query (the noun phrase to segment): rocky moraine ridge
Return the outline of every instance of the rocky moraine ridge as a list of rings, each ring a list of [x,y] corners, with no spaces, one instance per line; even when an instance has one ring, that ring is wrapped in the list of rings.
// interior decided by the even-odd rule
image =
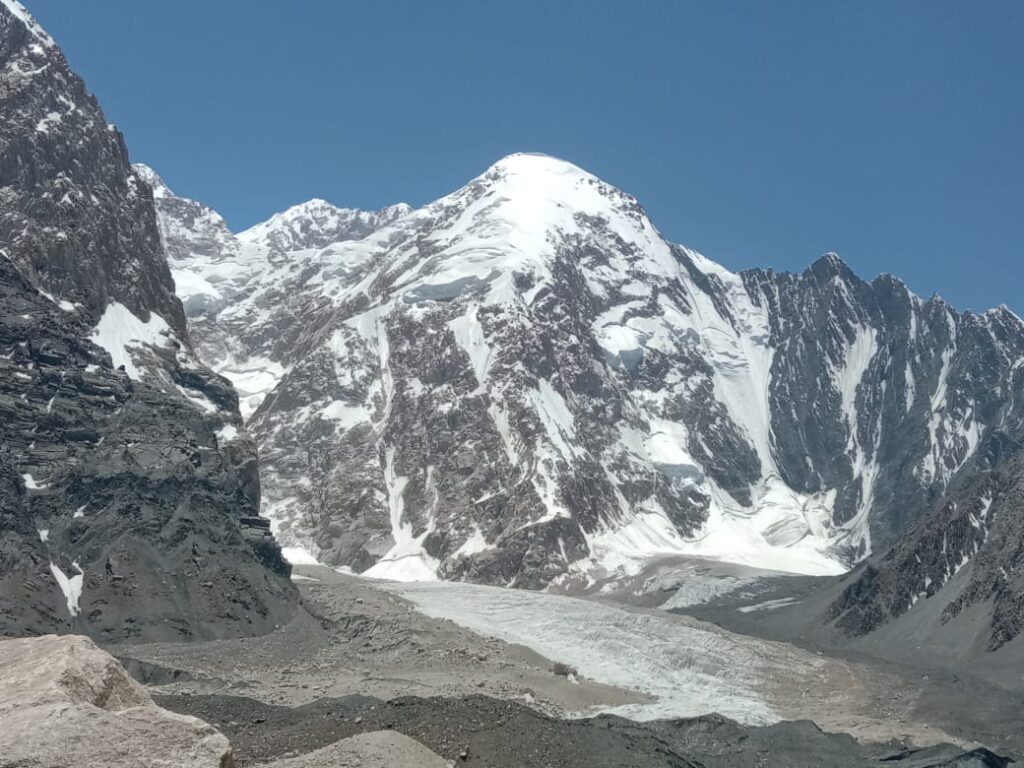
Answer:
[[[243,426],[234,389],[196,359],[161,242],[150,189],[131,169],[123,141],[55,44],[17,2],[0,1],[0,635],[19,635],[74,631],[106,642],[214,638],[264,633],[289,620],[297,600],[286,563],[259,512],[260,494],[256,447]]]

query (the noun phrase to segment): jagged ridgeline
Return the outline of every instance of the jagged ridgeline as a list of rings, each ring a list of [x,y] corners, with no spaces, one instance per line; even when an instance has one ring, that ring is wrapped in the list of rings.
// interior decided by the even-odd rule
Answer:
[[[297,600],[287,565],[259,512],[260,495],[255,443],[243,426],[234,389],[196,359],[160,238],[150,188],[133,173],[123,141],[55,44],[18,2],[1,0],[0,11],[0,635],[76,631],[103,641],[219,638],[268,632],[291,617]]]
[[[933,564],[878,579],[887,607],[878,609],[879,589],[855,587],[852,601],[834,609],[846,631],[859,632],[911,606],[922,592],[937,592],[1015,513],[1013,504],[986,506],[987,479],[1019,446],[1024,380],[1024,323],[1005,306],[980,314],[958,311],[940,298],[922,299],[891,275],[865,282],[831,253],[798,275],[757,269],[734,274],[691,250],[665,241],[634,198],[565,161],[523,153],[505,158],[461,189],[417,211],[399,205],[378,213],[336,209],[320,200],[296,207],[236,237],[206,206],[176,197],[149,169],[172,267],[204,360],[233,380],[244,397],[244,413],[263,450],[264,510],[279,522],[285,543],[308,548],[324,562],[391,578],[464,578],[527,587],[630,575],[658,556],[691,553],[786,571],[834,575],[893,546],[912,547],[957,509],[968,526],[922,559]],[[985,573],[1020,573],[1004,553]],[[990,601],[998,578],[988,577],[973,599]],[[872,568],[889,571],[895,554]]]
[[[736,273],[662,237],[636,199],[569,163],[542,155],[509,155],[459,190],[417,210],[401,203],[378,211],[349,210],[313,199],[236,236],[209,207],[174,195],[150,168],[128,169],[123,147],[54,45],[13,3],[6,3],[4,99],[4,253],[58,333],[97,343],[125,373],[85,360],[82,376],[108,372],[133,398],[143,391],[188,415],[171,419],[166,451],[129,433],[120,436],[125,466],[160,483],[185,483],[195,499],[181,511],[182,488],[144,496],[164,514],[162,528],[142,513],[138,541],[178,548],[188,524],[207,535],[199,510],[227,528],[208,543],[246,556],[188,560],[242,568],[241,584],[280,587],[284,581],[245,558],[283,567],[255,506],[276,523],[281,543],[359,573],[397,579],[461,578],[527,588],[586,585],[638,574],[656,557],[700,555],[778,571],[836,575],[859,566],[825,618],[851,634],[869,632],[925,602],[943,604],[942,622],[982,610],[985,642],[995,648],[1018,636],[1022,623],[1020,455],[1024,401],[1024,323],[1005,306],[984,313],[960,312],[938,297],[922,300],[891,275],[864,281],[831,253],[798,275],[756,269]],[[83,466],[73,440],[28,432],[23,409],[5,454],[37,568],[51,598],[76,592],[78,546],[42,505],[64,504],[75,536],[86,537],[88,511],[56,468]],[[45,368],[37,361],[20,362],[22,336],[11,336],[11,365],[33,366],[12,382],[12,407],[62,414],[52,386],[26,394]],[[222,578],[192,577],[164,564],[162,572],[200,586],[189,600],[210,600],[236,618],[260,611],[201,589]],[[196,359],[192,352],[236,387],[241,399]],[[123,425],[128,408],[113,407],[108,422]],[[9,330],[33,311],[14,308]],[[103,452],[113,436],[82,443]],[[147,423],[118,427],[160,434]],[[226,543],[236,534],[257,547]],[[254,439],[263,456],[257,478]]]

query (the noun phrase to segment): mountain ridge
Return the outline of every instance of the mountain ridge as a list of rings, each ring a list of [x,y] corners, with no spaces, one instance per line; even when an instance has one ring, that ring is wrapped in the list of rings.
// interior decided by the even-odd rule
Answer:
[[[1020,353],[1021,325],[1014,317],[956,311],[942,299],[921,299],[893,276],[861,280],[835,253],[822,256],[800,273],[755,269],[733,273],[692,250],[665,241],[634,198],[567,162],[535,153],[504,157],[464,187],[361,238],[260,263],[269,270],[247,282],[247,296],[224,310],[192,317],[193,326],[215,358],[227,336],[239,342],[232,354],[279,365],[250,421],[267,453],[268,511],[289,543],[307,545],[329,561],[379,575],[458,576],[512,582],[535,567],[547,575],[526,578],[536,586],[552,579],[594,577],[583,560],[614,571],[655,553],[706,552],[768,567],[794,567],[787,554],[803,552],[796,567],[835,574],[870,553],[872,535],[884,546],[931,507],[926,489],[937,495],[973,457],[989,424],[975,413],[974,392],[932,404],[965,363],[980,380],[994,376],[957,347],[957,334],[965,330],[987,362]],[[459,408],[485,431],[445,438],[453,445],[492,445],[491,463],[507,462],[522,510],[503,525],[502,505],[481,517],[475,502],[494,505],[509,484],[495,477],[458,480],[469,466],[444,469],[448,491],[437,489],[440,458],[428,445],[435,436],[431,410]],[[422,476],[401,460],[403,438],[387,425],[396,420],[423,433],[414,452],[427,452]],[[462,507],[460,518],[431,524],[429,497],[436,492],[440,508]],[[625,442],[613,434],[622,418],[637,420]],[[581,418],[593,432],[589,448],[578,443]],[[387,372],[400,344],[405,370]],[[907,422],[892,448],[889,423]],[[869,515],[877,492],[885,514]],[[477,483],[490,487],[457,500]],[[417,335],[421,349],[404,346]]]
[[[242,243],[268,246],[279,251],[290,251],[321,247],[349,239],[358,239],[403,216],[412,210],[406,203],[398,203],[373,211],[339,207],[321,198],[313,198],[274,214],[266,220],[235,234]]]

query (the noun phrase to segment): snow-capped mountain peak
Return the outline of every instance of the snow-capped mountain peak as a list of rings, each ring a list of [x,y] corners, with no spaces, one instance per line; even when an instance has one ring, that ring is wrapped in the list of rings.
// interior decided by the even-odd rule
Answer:
[[[254,226],[241,232],[237,236],[242,243],[263,246],[279,252],[285,252],[324,247],[333,243],[361,238],[409,213],[412,209],[407,204],[401,203],[386,207],[378,211],[368,211],[338,207],[322,199],[315,198],[289,208]]]
[[[516,154],[508,156],[491,167],[480,179],[490,187],[490,193],[481,207],[486,209],[497,199],[496,211],[510,226],[511,234],[520,234],[522,239],[514,239],[511,244],[525,251],[546,249],[551,233],[569,234],[585,226],[588,218],[604,221],[618,235],[630,242],[646,245],[663,242],[636,199],[567,161],[540,154]],[[660,255],[667,255],[667,249],[662,247]]]
[[[382,228],[361,242],[324,250],[324,258],[352,263],[380,261],[378,268],[365,274],[357,290],[371,297],[379,291],[402,294],[404,303],[415,304],[472,293],[487,285],[487,303],[530,303],[552,278],[567,240],[607,239],[608,252],[624,247],[629,252],[580,273],[592,290],[604,295],[603,281],[617,282],[625,274],[669,277],[678,274],[679,266],[668,243],[664,241],[635,199],[567,161],[540,154],[514,154],[500,160],[462,188]],[[725,276],[731,273],[707,262]]]
[[[631,241],[639,240],[647,244],[661,239],[636,199],[569,162],[543,154],[519,153],[503,158],[466,186],[465,190],[484,190],[474,204],[466,207],[463,219],[484,218],[501,221],[507,226],[507,231],[490,233],[496,238],[511,237],[504,244],[523,253],[549,251],[551,234],[570,234],[585,225],[588,218],[607,222],[620,235]],[[460,195],[461,191],[438,202],[444,207]]]
[[[150,186],[154,199],[177,197],[152,167],[142,163],[133,163],[132,167],[136,175]]]
[[[15,18],[22,22],[26,28],[38,41],[41,44],[47,48],[56,48],[56,44],[52,37],[49,35],[28,11],[23,4],[15,0],[0,0],[0,2],[10,13]]]
[[[798,275],[759,270],[735,274],[702,255],[664,239],[633,197],[566,161],[543,155],[517,154],[502,159],[460,189],[418,210],[406,211],[362,237],[306,249],[352,213],[318,200],[287,211],[247,234],[243,250],[275,236],[306,251],[254,260],[247,282],[217,312],[194,320],[193,331],[218,369],[235,380],[250,405],[249,423],[263,444],[265,506],[285,543],[305,546],[328,562],[394,578],[462,577],[526,585],[634,571],[651,557],[683,553],[711,556],[774,569],[835,574],[887,541],[968,465],[1001,417],[992,406],[982,409],[975,383],[985,379],[993,391],[1010,392],[1024,334],[915,296],[897,279],[862,280],[833,252]]]

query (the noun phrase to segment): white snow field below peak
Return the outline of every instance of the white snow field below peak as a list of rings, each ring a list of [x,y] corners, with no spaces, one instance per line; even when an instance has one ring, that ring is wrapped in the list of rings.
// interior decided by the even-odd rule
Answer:
[[[546,593],[450,582],[389,584],[381,586],[413,602],[422,613],[434,618],[447,619],[480,634],[528,647],[550,659],[574,666],[586,679],[650,694],[654,702],[619,706],[607,711],[637,720],[688,717],[717,713],[746,724],[768,724],[783,719],[770,703],[772,682],[785,678],[814,684],[826,662],[790,646],[745,637],[681,617]]]

